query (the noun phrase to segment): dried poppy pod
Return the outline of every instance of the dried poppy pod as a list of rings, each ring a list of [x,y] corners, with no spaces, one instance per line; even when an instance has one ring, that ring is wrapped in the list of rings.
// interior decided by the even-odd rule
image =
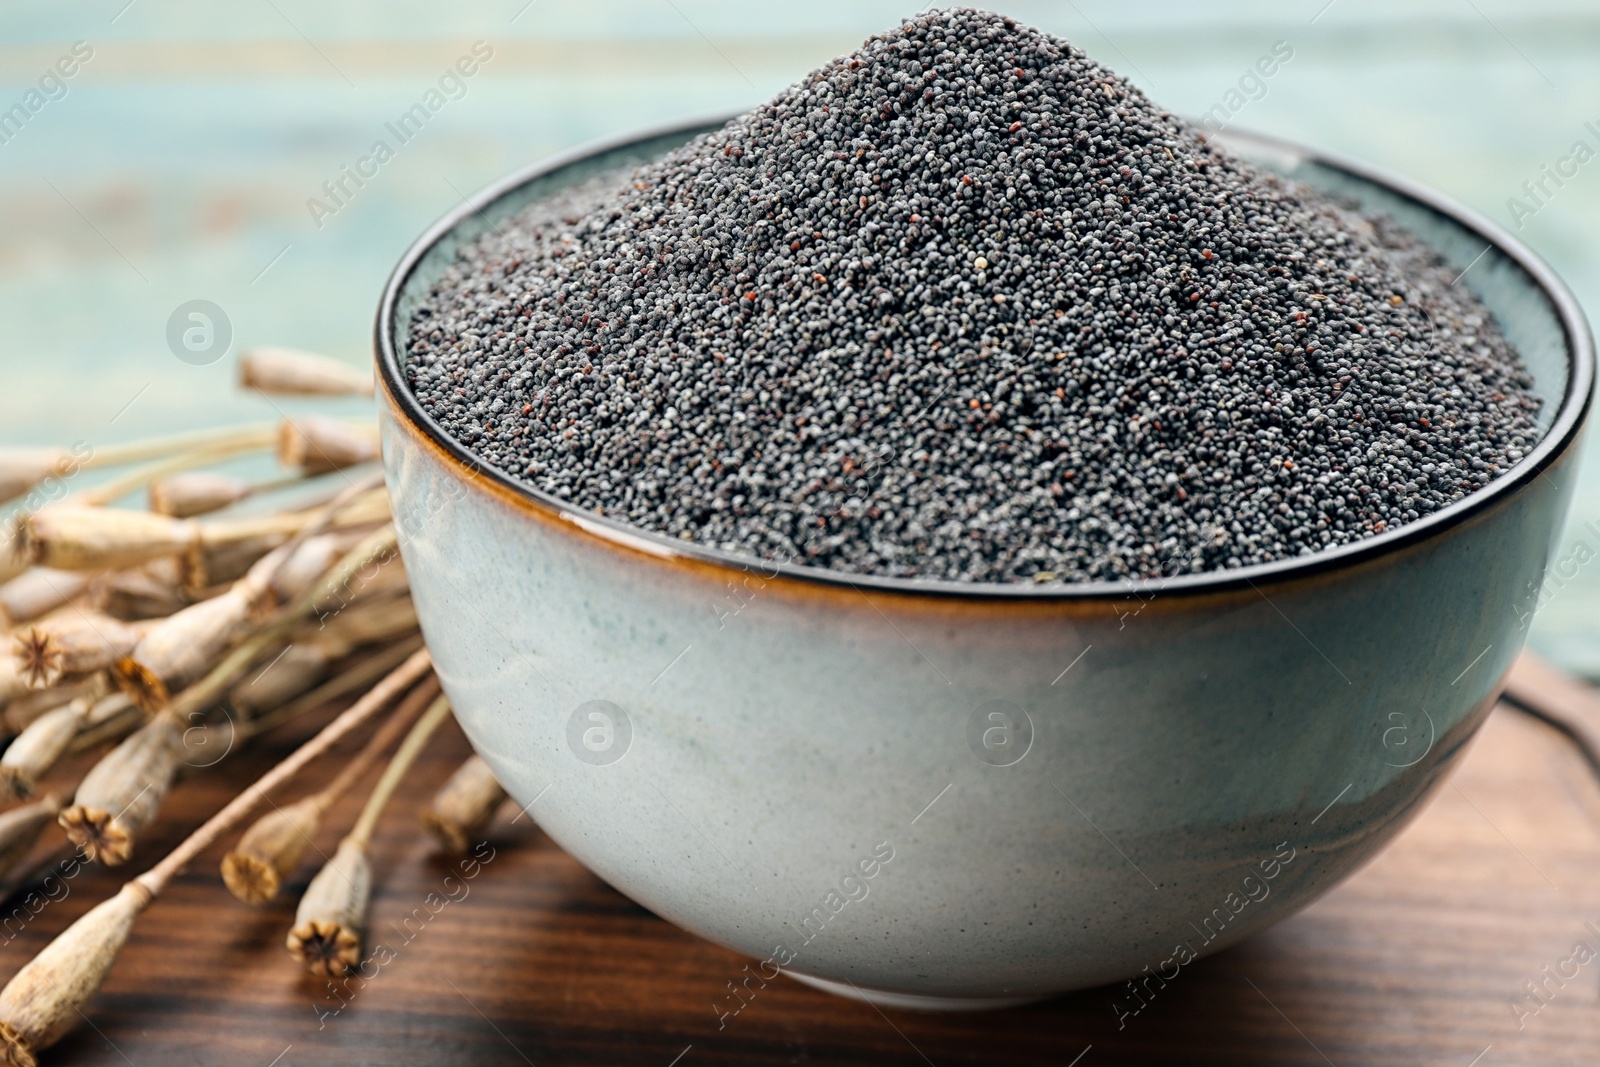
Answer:
[[[24,558],[37,565],[73,571],[108,570],[138,565],[160,557],[182,555],[199,538],[199,528],[191,521],[132,510],[75,506],[63,504],[22,516],[17,529]]]
[[[254,823],[222,861],[221,872],[225,885],[237,899],[250,904],[264,904],[275,898],[284,882],[295,869],[326,811],[320,795],[314,795],[283,807],[276,807]]]
[[[11,656],[0,656],[0,707],[9,711],[10,704],[16,699],[31,691],[15,658]]]
[[[0,720],[0,732],[7,736],[19,734],[41,715],[85,695],[97,700],[113,690],[114,686],[107,672],[96,672],[89,675],[69,680],[49,689],[41,690],[24,689],[6,705]],[[0,666],[15,663],[11,657],[0,657]]]
[[[418,630],[418,620],[408,597],[389,602],[359,605],[341,613],[323,628],[312,622],[294,632],[284,650],[265,655],[262,669],[236,683],[228,695],[228,704],[246,720],[280,706],[306,692],[326,678],[336,663],[363,646],[385,643]]]
[[[61,802],[55,795],[47,794],[30,803],[0,813],[0,876],[8,874],[31,850],[46,826],[54,823],[61,808]]]
[[[269,584],[274,598],[280,603],[295,600],[306,592],[347,552],[361,542],[365,533],[346,530],[309,537],[288,554],[271,577]]]
[[[266,654],[261,670],[240,680],[229,692],[227,702],[241,719],[249,720],[280,706],[309,691],[328,676],[337,650],[298,642],[284,646],[283,652]]]
[[[319,870],[299,902],[293,926],[285,941],[289,953],[313,974],[342,978],[360,963],[371,885],[371,867],[365,843],[347,837],[342,841],[333,857]]]
[[[63,755],[76,749],[75,743],[88,731],[120,719],[134,707],[125,694],[116,693],[103,696],[84,695],[67,702],[33,720],[0,755],[0,788],[17,800],[31,796],[39,780],[51,771]]]
[[[155,513],[180,518],[187,518],[205,514],[230,506],[248,497],[254,487],[248,482],[216,471],[186,471],[154,479],[148,486],[149,509]]]
[[[293,639],[317,645],[334,658],[346,655],[360,647],[389,641],[418,630],[419,624],[412,599],[407,595],[376,600],[358,600],[346,609],[326,613],[296,630]]]
[[[277,446],[277,459],[282,466],[296,468],[307,474],[327,473],[377,459],[379,455],[378,443],[375,435],[339,421],[316,417],[307,417],[299,420],[286,420],[281,424]]]
[[[182,584],[190,590],[203,589],[222,582],[235,580],[269,552],[281,546],[307,526],[324,518],[323,509],[316,508],[233,520],[214,519],[201,522],[201,538],[183,555]],[[387,521],[390,515],[387,493],[380,488],[359,495],[340,506],[329,521],[334,531],[344,531]]]
[[[0,1063],[24,1067],[37,1067],[37,1053],[60,1040],[82,1017],[84,1008],[100,986],[127,938],[135,920],[153,898],[151,891],[138,881],[126,883],[117,894],[87,912],[15,974],[0,995]]]
[[[98,613],[75,610],[27,626],[13,638],[13,653],[29,688],[42,689],[57,685],[64,677],[105,669],[133,651],[142,636],[139,628]]]
[[[62,812],[58,821],[72,841],[89,857],[114,867],[130,858],[138,834],[152,823],[173,780],[183,749],[183,726],[168,715],[157,715],[93,766],[79,786],[71,806]]]
[[[211,669],[233,645],[254,627],[260,599],[250,590],[236,586],[216,597],[193,605],[156,623],[129,654],[117,660],[114,671],[117,684],[143,709],[153,713],[169,701],[173,693],[194,682]]]
[[[44,448],[0,448],[0,503],[8,502],[27,493],[51,475],[75,469],[76,461],[72,454],[62,449]]]
[[[143,620],[168,616],[192,603],[191,597],[184,591],[176,560],[158,560],[143,566],[110,572],[93,578],[89,587],[88,600],[100,612],[125,621]]]
[[[0,755],[0,791],[13,799],[25,799],[32,795],[38,780],[53,767],[84,725],[96,701],[89,697],[80,697],[40,716],[27,726]]]
[[[270,529],[255,533],[247,533],[240,526],[216,531],[224,535],[215,541],[201,540],[192,545],[179,562],[181,588],[190,595],[197,595],[220,585],[236,581],[244,575],[258,562],[290,539],[293,532],[285,529]]]
[[[494,814],[508,795],[486,762],[476,754],[464,762],[451,776],[435,795],[429,807],[421,817],[423,825],[448,852],[465,853],[480,836]]]
[[[372,395],[374,387],[371,375],[332,358],[299,350],[275,347],[255,347],[242,353],[239,362],[239,384],[242,388],[268,394],[301,396]]]
[[[0,629],[10,628],[40,617],[65,604],[88,589],[92,580],[91,576],[82,573],[40,567],[29,570],[0,586]]]
[[[30,552],[25,545],[17,522],[13,521],[6,524],[0,531],[0,583],[8,582],[26,573],[33,564]]]

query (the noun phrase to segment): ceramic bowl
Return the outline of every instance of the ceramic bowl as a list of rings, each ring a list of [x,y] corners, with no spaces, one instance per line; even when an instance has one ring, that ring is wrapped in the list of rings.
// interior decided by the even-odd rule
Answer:
[[[1395,218],[1438,250],[1495,315],[1537,380],[1545,437],[1506,477],[1422,521],[1319,555],[1218,573],[1047,588],[871,578],[740,557],[659,536],[574,508],[514,478],[482,467],[420,408],[403,383],[409,315],[461,246],[529,202],[604,168],[655,158],[715,123],[702,122],[590,147],[535,166],[486,189],[436,224],[403,257],[384,294],[377,324],[384,459],[421,626],[461,725],[507,788],[556,842],[625,895],[684,928],[754,959],[729,979],[750,986],[782,972],[835,991],[898,1006],[966,1008],[1006,1004],[1126,978],[1171,981],[1191,959],[1231,944],[1301,908],[1383,847],[1445,776],[1490,709],[1520,646],[1565,514],[1593,378],[1592,342],[1575,300],[1546,266],[1504,230],[1412,183],[1366,166],[1262,138],[1230,137],[1233,150]]]

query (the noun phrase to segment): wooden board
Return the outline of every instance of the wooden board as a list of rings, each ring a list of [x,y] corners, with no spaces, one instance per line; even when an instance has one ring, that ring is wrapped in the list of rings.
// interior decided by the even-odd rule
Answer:
[[[1452,780],[1391,848],[1326,899],[1244,945],[1186,968],[1119,1031],[1114,1002],[1131,1003],[1121,988],[1098,989],[1015,1011],[961,1016],[882,1012],[778,978],[720,1025],[715,1009],[747,961],[669,926],[600,883],[509,806],[494,826],[473,878],[414,831],[416,808],[467,749],[454,727],[427,759],[379,835],[372,940],[391,950],[370,981],[335,987],[301,974],[282,948],[294,896],[260,910],[237,904],[221,887],[214,856],[195,866],[143,917],[90,1018],[44,1062],[119,1065],[373,1065],[678,1064],[1068,1065],[1473,1065],[1588,1063],[1600,1042],[1600,960],[1571,960],[1575,941],[1600,948],[1600,787],[1572,748],[1551,729],[1502,707],[1491,718]],[[86,867],[34,913],[18,896],[5,903],[0,967],[9,973],[57,932],[189,830],[298,739],[289,730],[176,787],[160,830],[122,872]],[[1512,1009],[1524,982],[1543,983],[1542,1001]],[[329,852],[352,804],[317,844]]]

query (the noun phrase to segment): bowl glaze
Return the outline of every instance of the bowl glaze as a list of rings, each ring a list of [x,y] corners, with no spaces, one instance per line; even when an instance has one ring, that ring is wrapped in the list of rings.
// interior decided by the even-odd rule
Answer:
[[[555,841],[620,891],[682,927],[758,960],[731,981],[768,980],[780,971],[847,995],[908,1007],[990,1007],[1131,977],[1172,981],[1190,959],[1233,943],[1303,907],[1387,843],[1444,777],[1490,709],[1523,636],[1566,511],[1593,380],[1592,340],[1573,296],[1531,252],[1492,223],[1401,178],[1266,138],[1228,136],[1232,150],[1394,217],[1438,250],[1493,312],[1535,376],[1546,436],[1508,476],[1424,520],[1333,551],[1257,567],[1148,581],[1050,587],[977,585],[870,578],[724,554],[587,514],[478,462],[424,413],[404,385],[402,362],[410,313],[462,244],[531,201],[604,168],[651,159],[719,122],[699,122],[583,149],[528,169],[480,193],[432,227],[403,258],[386,288],[377,322],[384,460],[417,609],[445,689],[476,749]]]

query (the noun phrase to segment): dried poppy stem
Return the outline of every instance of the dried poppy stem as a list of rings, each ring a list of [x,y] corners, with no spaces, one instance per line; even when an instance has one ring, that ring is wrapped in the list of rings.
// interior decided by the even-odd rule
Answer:
[[[53,475],[64,478],[83,470],[158,459],[177,453],[204,449],[236,452],[271,446],[276,427],[269,424],[250,427],[228,427],[95,448],[82,441],[69,448],[0,449],[0,502],[8,501],[29,491]]]
[[[429,807],[422,815],[422,824],[440,843],[445,849],[453,853],[464,853],[485,829],[495,812],[508,796],[490,767],[480,756],[475,754],[462,763],[435,795]]]
[[[249,434],[245,434],[228,441],[183,451],[78,493],[72,499],[73,504],[103,507],[131,493],[149,486],[158,479],[227,459],[245,453],[273,447],[274,433],[264,428]]]
[[[412,721],[439,695],[438,679],[429,677],[410,693],[357,754],[351,758],[329,784],[316,793],[262,815],[221,862],[221,871],[225,885],[236,898],[248,904],[263,904],[275,898],[283,882],[296,867],[327,811],[411,725]]]
[[[300,901],[294,923],[286,939],[286,949],[313,974],[341,978],[360,962],[371,881],[369,851],[372,834],[390,798],[436,729],[451,714],[448,699],[440,696],[411,728],[375,786],[353,828],[340,843],[333,858],[315,876]]]
[[[112,666],[118,659],[131,653],[141,640],[141,630],[110,617],[78,609],[31,625],[14,637],[14,654],[20,670],[31,689],[43,689],[55,686],[66,676],[83,674]]]
[[[315,395],[372,395],[374,386],[371,375],[329,357],[288,348],[258,347],[242,352],[239,361],[239,383],[242,388],[268,394],[304,396]]]
[[[284,785],[308,764],[384,707],[432,667],[426,653],[419,651],[315,736],[235,798],[148,871],[123,886],[122,890],[71,925],[17,973],[0,994],[0,1062],[18,1067],[36,1067],[36,1054],[58,1041],[79,1020],[108,973],[139,914],[185,866],[241,821],[269,791]]]
[[[22,495],[52,475],[63,476],[85,469],[99,468],[158,459],[177,453],[200,449],[225,449],[235,445],[238,450],[269,447],[274,438],[277,426],[269,424],[246,427],[227,427],[94,448],[83,441],[69,449],[49,448],[0,449],[0,503]]]
[[[82,464],[89,469],[158,459],[175,453],[205,448],[225,448],[235,444],[242,448],[261,447],[245,443],[270,439],[276,428],[274,424],[258,424],[244,427],[225,427],[147,439],[96,448]]]

